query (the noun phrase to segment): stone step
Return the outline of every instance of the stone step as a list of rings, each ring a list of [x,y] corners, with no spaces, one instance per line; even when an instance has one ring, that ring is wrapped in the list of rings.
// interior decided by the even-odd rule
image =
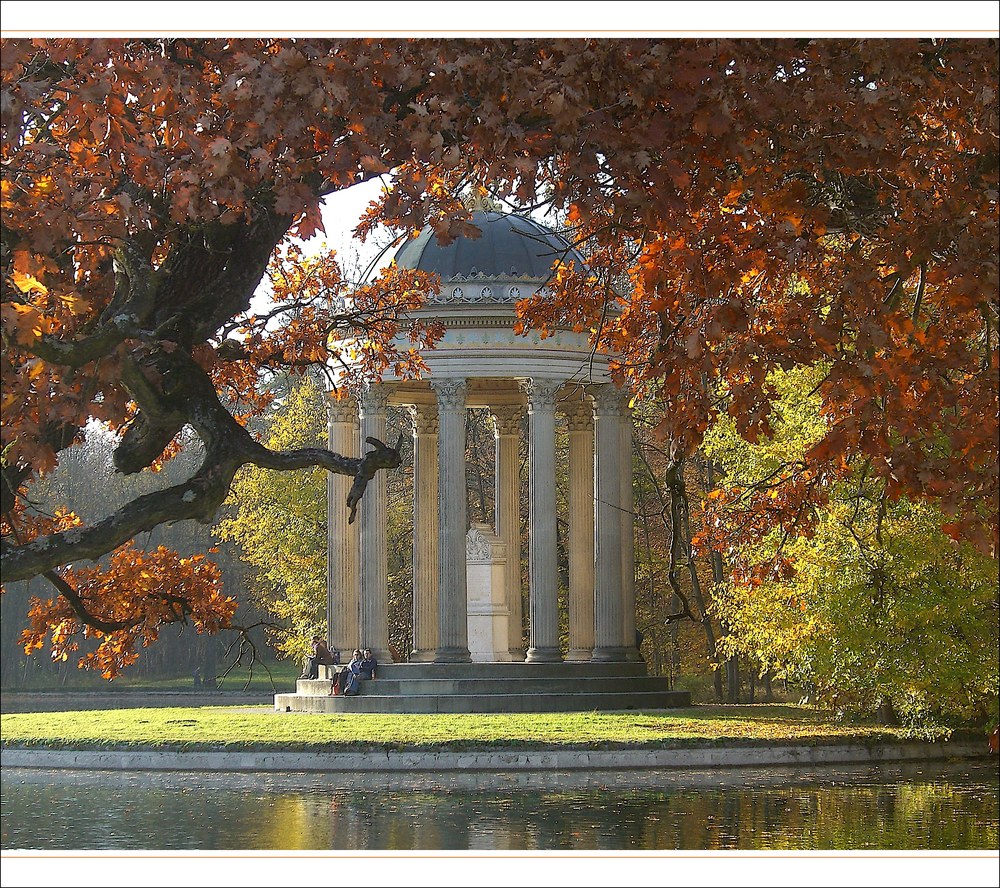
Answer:
[[[398,663],[379,665],[377,673],[379,679],[428,678],[453,678],[457,679],[474,678],[508,679],[515,678],[569,678],[646,676],[646,665],[640,662],[598,663],[587,662],[530,663],[521,662],[501,663]]]
[[[404,696],[458,694],[495,695],[541,693],[564,694],[589,693],[623,693],[669,691],[666,678],[651,676],[610,676],[549,678],[530,676],[507,678],[486,677],[468,678],[381,677],[374,682],[362,681],[361,695],[397,695]],[[330,692],[329,680],[300,680],[296,683],[298,694],[318,695]]]
[[[275,710],[322,713],[362,712],[367,713],[480,713],[601,711],[661,709],[690,706],[690,693],[677,691],[626,693],[589,693],[567,694],[541,693],[492,695],[460,694],[400,696],[396,695],[320,696],[297,694],[280,694],[275,696]]]

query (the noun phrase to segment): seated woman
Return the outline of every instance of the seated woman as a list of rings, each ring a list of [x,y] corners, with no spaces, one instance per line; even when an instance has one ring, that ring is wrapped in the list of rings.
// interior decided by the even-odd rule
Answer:
[[[351,661],[336,676],[331,683],[330,696],[339,694],[350,695],[357,692],[358,677],[361,671],[362,656],[361,651],[356,649],[353,653]]]

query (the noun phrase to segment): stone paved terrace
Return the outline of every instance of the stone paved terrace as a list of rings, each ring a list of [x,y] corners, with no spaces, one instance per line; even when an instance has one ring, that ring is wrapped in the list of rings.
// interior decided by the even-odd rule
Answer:
[[[588,711],[655,709],[689,706],[690,693],[670,690],[665,679],[646,675],[644,663],[535,663],[393,664],[379,667],[376,680],[362,682],[360,694],[351,697],[329,696],[330,680],[299,680],[295,693],[277,694],[274,699],[275,711],[409,713],[459,712],[464,713]]]

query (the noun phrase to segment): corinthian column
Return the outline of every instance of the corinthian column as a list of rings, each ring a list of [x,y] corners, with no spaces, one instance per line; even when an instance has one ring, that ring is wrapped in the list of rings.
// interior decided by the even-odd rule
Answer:
[[[387,530],[387,485],[385,472],[378,472],[370,482],[359,505],[360,521],[361,579],[360,628],[358,643],[363,647],[371,648],[377,659],[387,662],[391,661],[388,645],[387,613],[388,607]],[[364,441],[368,436],[384,441],[386,433],[387,395],[382,386],[374,385],[361,398],[361,429],[360,433],[362,453],[366,447]]]
[[[327,515],[328,535],[327,558],[327,640],[330,647],[349,652],[358,644],[359,632],[359,524],[348,524],[347,498],[353,479],[346,475],[327,473]],[[328,402],[328,446],[331,451],[350,457],[357,457],[359,440],[358,405],[353,399]]]
[[[636,630],[635,566],[634,544],[635,524],[632,456],[633,450],[633,425],[626,405],[620,423],[621,439],[621,509],[622,565],[623,641],[626,648],[626,657],[633,662],[641,659],[641,654],[635,644]]]
[[[495,530],[506,546],[505,587],[505,602],[509,612],[508,635],[510,655],[514,661],[523,661],[525,656],[523,639],[521,581],[521,542],[520,529],[519,462],[518,445],[524,412],[520,406],[491,407],[496,442],[495,459]]]
[[[569,567],[569,647],[567,661],[590,661],[595,645],[594,622],[594,440],[592,406],[588,400],[574,402],[566,409],[569,437],[569,481],[568,502],[569,522],[568,545]]]
[[[414,508],[413,557],[413,648],[410,659],[416,662],[433,660],[438,643],[438,449],[438,415],[434,405],[415,405],[410,407],[413,424],[414,453],[413,460]]]
[[[621,489],[621,393],[612,385],[599,385],[591,389],[595,404],[595,488],[596,510],[595,547],[595,645],[593,656],[594,661],[612,662],[627,660],[627,651],[623,641],[622,550],[620,505]]]
[[[558,631],[558,580],[555,464],[555,400],[562,383],[553,380],[531,379],[521,385],[528,396],[529,436],[529,645],[527,662],[555,662],[561,660]]]
[[[466,380],[441,379],[430,382],[438,401],[439,432],[438,524],[439,528],[438,639],[434,662],[469,662],[471,658],[468,646],[468,617],[466,555],[466,535],[468,528],[466,493],[465,440]]]

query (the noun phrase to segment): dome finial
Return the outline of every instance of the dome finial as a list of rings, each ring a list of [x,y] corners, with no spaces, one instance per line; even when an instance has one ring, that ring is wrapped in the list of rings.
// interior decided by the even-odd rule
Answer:
[[[463,205],[471,212],[504,212],[500,202],[492,198],[485,189],[480,186],[475,186],[464,194],[461,199]]]

